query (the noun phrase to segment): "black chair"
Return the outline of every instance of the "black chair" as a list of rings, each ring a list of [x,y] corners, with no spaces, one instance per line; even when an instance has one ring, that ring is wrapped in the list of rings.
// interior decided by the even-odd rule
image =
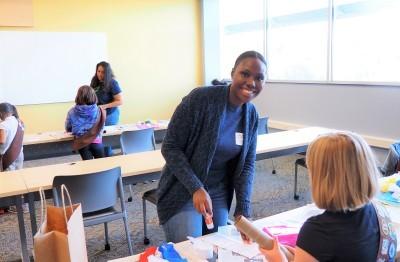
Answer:
[[[140,152],[149,151],[155,150],[155,146],[154,131],[152,127],[148,129],[137,130],[131,131],[126,131],[121,134],[120,140],[122,152],[124,154],[128,154]],[[147,236],[147,228],[146,205],[146,200],[151,203],[156,204],[157,200],[156,195],[156,189],[152,189],[145,192],[142,197],[143,214],[144,234],[144,244],[149,245],[150,241]],[[128,199],[129,202],[132,201],[133,192],[131,184],[129,187],[131,196]]]
[[[297,185],[298,171],[298,167],[299,165],[307,169],[306,160],[305,158],[300,158],[295,161],[295,173],[294,190],[294,199],[297,200],[299,199],[299,195],[297,193]]]
[[[266,134],[269,133],[269,128],[268,123],[269,117],[267,116],[265,117],[260,117],[258,123],[258,135]],[[271,159],[272,165],[272,174],[276,174],[276,171],[273,159]]]
[[[82,175],[66,176],[55,176],[53,182],[53,197],[55,206],[60,206],[61,202],[61,185],[65,184],[71,196],[73,203],[81,203],[82,207],[83,218],[84,226],[90,226],[104,223],[105,237],[105,250],[110,250],[110,247],[108,239],[108,228],[107,223],[118,219],[123,219],[125,231],[128,244],[129,252],[132,256],[133,254],[132,246],[128,228],[127,215],[126,206],[125,208],[120,166],[113,169],[97,172]],[[115,207],[118,197],[120,200],[121,210],[116,209]]]

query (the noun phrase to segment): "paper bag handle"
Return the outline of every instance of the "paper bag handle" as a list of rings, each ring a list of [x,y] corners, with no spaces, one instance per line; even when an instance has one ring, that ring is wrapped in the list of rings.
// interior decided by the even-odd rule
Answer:
[[[39,233],[42,233],[41,230],[42,227],[41,226],[44,220],[45,214],[45,213],[47,210],[47,205],[45,197],[45,195],[44,191],[42,187],[40,187],[39,190],[40,199],[41,207],[41,211],[40,222]]]
[[[66,209],[64,193],[66,193],[68,198],[71,210],[71,214],[73,213],[73,209],[72,202],[69,192],[65,184],[62,184],[61,187],[61,194],[62,202],[64,213],[65,220],[66,222],[66,226],[68,223],[68,221],[66,213]]]

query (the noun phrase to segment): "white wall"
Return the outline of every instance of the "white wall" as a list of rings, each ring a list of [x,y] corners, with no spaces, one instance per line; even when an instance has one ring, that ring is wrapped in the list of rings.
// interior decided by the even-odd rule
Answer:
[[[285,122],[289,124],[304,126],[321,126],[338,129],[350,130],[380,140],[384,144],[375,143],[375,145],[380,145],[384,146],[394,140],[400,138],[400,87],[355,85],[309,84],[267,83],[262,93],[254,101],[259,111],[260,115],[269,115],[273,126],[274,121]]]

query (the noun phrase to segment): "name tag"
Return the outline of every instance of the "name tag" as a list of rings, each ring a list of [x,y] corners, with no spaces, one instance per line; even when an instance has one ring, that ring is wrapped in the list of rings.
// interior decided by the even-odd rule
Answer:
[[[243,133],[237,132],[235,134],[235,141],[236,145],[242,146],[243,144]]]

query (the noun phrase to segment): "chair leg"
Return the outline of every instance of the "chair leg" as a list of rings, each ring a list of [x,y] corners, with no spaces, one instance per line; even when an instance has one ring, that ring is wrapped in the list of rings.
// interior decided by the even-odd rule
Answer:
[[[105,250],[108,251],[110,250],[110,247],[108,233],[108,224],[106,223],[104,223],[105,239]]]
[[[298,165],[296,161],[295,166],[295,174],[294,189],[294,200],[298,200],[299,199],[299,195],[297,193],[297,183],[298,169]]]
[[[272,174],[276,174],[276,171],[273,159],[271,159],[272,167]]]
[[[125,212],[125,216],[123,218],[124,224],[126,235],[127,240],[128,244],[128,247],[130,255],[134,255],[133,252],[131,240],[128,228],[126,213]]]
[[[128,198],[128,202],[132,202],[133,198],[133,191],[131,183],[129,186],[130,196]]]
[[[147,245],[151,242],[150,241],[147,237],[147,226],[146,209],[146,200],[144,199],[142,199],[143,213],[143,217],[144,233],[144,238],[143,242],[146,246]]]

